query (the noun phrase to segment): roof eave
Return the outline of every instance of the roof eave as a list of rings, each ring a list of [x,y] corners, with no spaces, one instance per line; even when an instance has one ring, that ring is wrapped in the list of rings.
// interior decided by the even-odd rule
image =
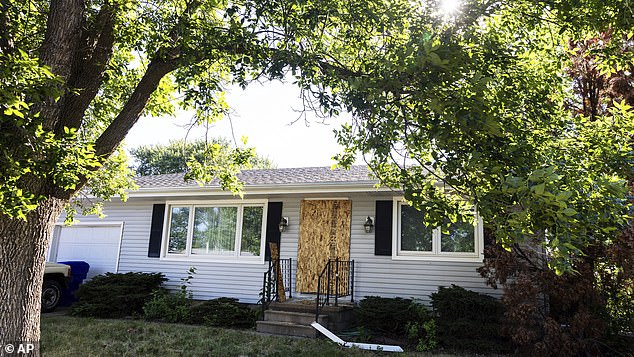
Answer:
[[[395,190],[382,186],[376,187],[377,181],[361,181],[359,182],[345,182],[290,184],[271,184],[249,185],[245,186],[244,191],[245,196],[256,194],[260,195],[265,194],[302,194],[325,193],[385,192],[393,191]],[[231,195],[230,191],[223,190],[217,186],[192,186],[184,187],[152,187],[140,188],[134,191],[129,191],[129,198],[137,197],[170,196],[195,196],[203,194],[210,196],[222,196]]]

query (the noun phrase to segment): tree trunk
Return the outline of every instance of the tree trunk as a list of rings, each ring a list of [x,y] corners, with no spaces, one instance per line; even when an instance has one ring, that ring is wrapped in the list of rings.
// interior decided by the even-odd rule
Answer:
[[[50,241],[52,230],[67,201],[62,199],[50,198],[43,201],[36,210],[27,215],[27,220],[12,219],[0,214],[0,356],[11,355],[9,350],[5,348],[8,344],[16,345],[22,342],[33,342],[39,344],[40,336],[40,306],[45,257]],[[36,353],[28,356],[40,355]]]

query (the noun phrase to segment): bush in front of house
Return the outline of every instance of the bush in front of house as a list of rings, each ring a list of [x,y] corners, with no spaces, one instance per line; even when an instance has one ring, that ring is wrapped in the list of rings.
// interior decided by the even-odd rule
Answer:
[[[455,285],[449,287],[440,287],[438,292],[431,294],[431,303],[435,315],[437,335],[440,343],[445,347],[453,349],[478,353],[498,353],[513,352],[513,347],[506,337],[502,336],[504,309],[503,305],[493,297],[467,290]]]
[[[416,304],[410,299],[398,298],[387,298],[376,296],[367,296],[359,302],[354,315],[356,324],[374,332],[384,333],[392,335],[401,335],[405,334],[407,328],[407,324],[412,321],[423,320],[428,320],[428,311],[421,305]]]
[[[192,300],[187,294],[182,291],[179,291],[174,293],[167,291],[155,291],[151,300],[147,301],[143,307],[143,317],[147,320],[175,323],[188,323],[190,316],[190,309],[192,304]]]
[[[152,299],[146,302],[143,307],[144,318],[147,320],[159,321],[172,323],[183,322],[188,322],[190,315],[190,310],[193,300],[193,293],[188,290],[196,273],[197,268],[192,266],[187,271],[185,277],[180,279],[182,284],[177,292],[172,292],[165,290],[161,290],[155,291],[152,295]]]
[[[254,328],[256,321],[256,312],[247,305],[239,303],[237,299],[223,297],[210,300],[191,306],[190,311],[190,315],[188,323],[195,324],[203,324],[208,326],[238,328]]]
[[[75,293],[78,300],[72,307],[71,313],[76,316],[108,318],[118,318],[143,314],[143,305],[152,298],[154,292],[161,289],[161,285],[168,280],[160,273],[147,273],[131,272],[122,274],[108,273],[94,277],[89,281],[81,285]]]
[[[176,292],[157,292],[151,300],[147,302],[143,308],[145,320],[175,323],[181,323],[212,326],[217,327],[242,328],[251,328],[255,326],[256,316],[256,312],[244,304],[238,303],[237,299],[223,297],[198,303],[193,301],[191,297],[181,291]]]
[[[182,284],[179,290],[174,292],[164,291],[156,291],[153,295],[151,300],[147,301],[143,307],[144,319],[149,320],[173,323],[201,324],[218,327],[249,328],[254,327],[256,319],[256,312],[244,304],[238,303],[237,299],[223,297],[198,303],[194,302],[192,292],[188,290],[196,273],[196,267],[190,267],[185,277],[181,279]]]
[[[359,302],[358,306],[355,310],[355,324],[360,327],[364,332],[368,331],[372,334],[381,335],[398,339],[406,338],[409,345],[419,351],[424,351],[436,348],[435,323],[432,319],[427,307],[412,300],[398,297],[396,298],[387,298],[376,296],[367,296]]]
[[[256,320],[256,312],[247,305],[238,303],[237,299],[227,298],[220,298],[199,303],[194,302],[192,294],[188,289],[194,276],[196,269],[192,267],[187,272],[187,276],[181,279],[182,283],[179,290],[171,292],[161,286],[167,279],[160,273],[133,273],[117,274],[109,273],[97,276],[80,287],[76,294],[78,301],[73,305],[71,313],[76,316],[108,318],[118,318],[130,316],[142,316],[147,320],[175,323],[200,324],[220,327],[243,328],[253,328]]]

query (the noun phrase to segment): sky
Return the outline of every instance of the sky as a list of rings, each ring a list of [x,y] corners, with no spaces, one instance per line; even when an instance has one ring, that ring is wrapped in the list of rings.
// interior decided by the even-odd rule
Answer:
[[[346,120],[350,120],[349,114],[336,118],[328,119],[327,124],[322,124],[320,119],[315,117],[312,113],[308,115],[309,121],[307,125],[303,118],[299,120],[301,104],[299,88],[289,83],[275,82],[253,83],[244,90],[238,87],[227,92],[226,99],[232,110],[230,117],[213,124],[209,133],[209,137],[225,137],[233,141],[233,136],[239,143],[242,136],[248,137],[248,146],[255,147],[257,154],[269,158],[279,168],[321,166],[331,166],[335,163],[331,158],[341,150],[336,142],[333,130],[340,127]],[[192,113],[180,112],[176,118],[166,117],[144,117],[132,128],[125,141],[127,149],[145,145],[167,144],[170,140],[185,139],[191,141],[205,136],[205,130],[201,127],[188,134],[185,126],[192,120]]]
[[[248,140],[248,146],[255,147],[257,154],[269,158],[278,168],[321,166],[331,166],[335,163],[331,158],[342,150],[336,142],[333,130],[338,128],[345,122],[350,120],[350,114],[328,120],[327,125],[321,124],[321,120],[309,114],[307,124],[303,119],[297,120],[300,114],[296,111],[302,108],[299,89],[291,83],[276,82],[252,83],[246,90],[236,87],[227,92],[226,99],[233,111],[230,117],[213,124],[209,133],[209,137],[223,137],[240,142],[241,137],[246,136]],[[145,145],[167,144],[170,140],[183,139],[190,141],[204,137],[206,131],[202,128],[188,132],[185,127],[192,119],[192,113],[182,112],[174,118],[168,117],[157,118],[144,117],[133,127],[125,141],[127,149]],[[455,16],[460,10],[462,0],[440,0],[440,13],[446,16]],[[357,163],[363,162],[358,156]]]

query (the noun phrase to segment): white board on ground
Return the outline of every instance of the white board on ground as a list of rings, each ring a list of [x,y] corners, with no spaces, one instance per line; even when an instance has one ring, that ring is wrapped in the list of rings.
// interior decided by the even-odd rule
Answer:
[[[369,350],[391,352],[404,352],[400,346],[390,345],[372,344],[362,343],[348,342],[344,341],[326,328],[317,322],[314,322],[310,324],[317,330],[323,334],[334,342],[348,348],[355,347],[360,349]]]

